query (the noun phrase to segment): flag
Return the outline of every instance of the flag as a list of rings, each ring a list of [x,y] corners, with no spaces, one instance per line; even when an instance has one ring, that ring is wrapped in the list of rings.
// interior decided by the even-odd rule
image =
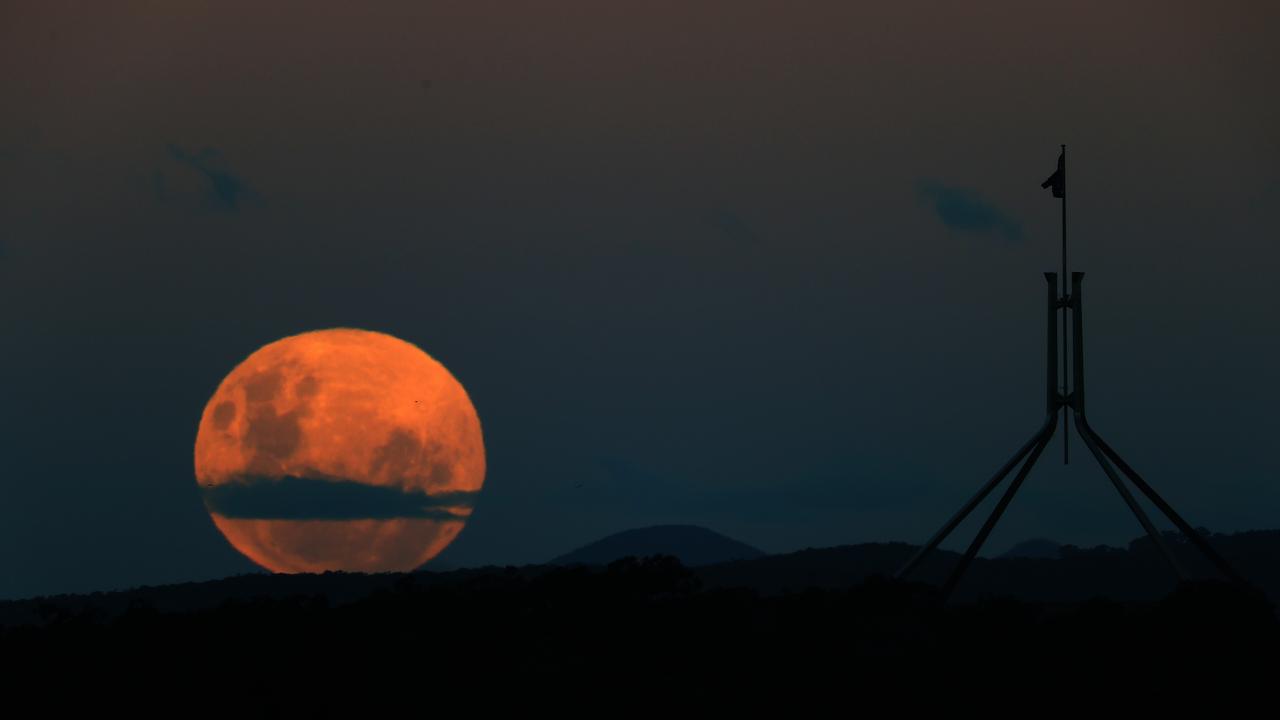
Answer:
[[[1052,188],[1052,196],[1058,198],[1065,198],[1065,147],[1059,157],[1057,163],[1057,168],[1053,174],[1041,184],[1041,188]]]

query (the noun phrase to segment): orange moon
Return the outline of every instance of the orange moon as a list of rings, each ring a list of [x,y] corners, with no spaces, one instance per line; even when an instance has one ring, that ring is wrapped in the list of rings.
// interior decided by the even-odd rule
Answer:
[[[424,564],[449,545],[463,528],[485,479],[485,454],[478,415],[462,385],[439,363],[416,346],[386,334],[355,329],[327,329],[287,337],[264,346],[240,363],[222,382],[205,407],[195,443],[195,476],[206,506],[216,526],[236,549],[265,569],[286,573],[336,570],[365,572],[408,571]]]

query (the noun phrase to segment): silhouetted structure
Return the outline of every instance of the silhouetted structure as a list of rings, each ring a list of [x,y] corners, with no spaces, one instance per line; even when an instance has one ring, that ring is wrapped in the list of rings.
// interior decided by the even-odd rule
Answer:
[[[1063,216],[1062,229],[1063,237],[1062,254],[1064,283],[1061,295],[1057,294],[1057,273],[1046,272],[1047,304],[1046,414],[1042,426],[1014,455],[897,573],[896,578],[904,579],[999,485],[1018,463],[1022,463],[1014,478],[942,587],[943,597],[948,596],[962,577],[1056,431],[1060,407],[1065,422],[1069,411],[1073,411],[1077,430],[1085,444],[1154,544],[1181,580],[1186,578],[1186,573],[1120,476],[1121,472],[1230,580],[1243,585],[1243,580],[1191,525],[1184,520],[1135,470],[1093,430],[1087,419],[1085,401],[1083,323],[1081,289],[1084,272],[1072,272],[1070,293],[1066,290],[1065,149],[1063,144],[1056,171],[1042,184],[1042,188],[1051,188],[1053,196],[1062,199]],[[1063,365],[1061,391],[1059,387],[1057,311],[1062,310]],[[1066,320],[1068,310],[1073,316],[1071,361],[1068,367],[1066,347]]]

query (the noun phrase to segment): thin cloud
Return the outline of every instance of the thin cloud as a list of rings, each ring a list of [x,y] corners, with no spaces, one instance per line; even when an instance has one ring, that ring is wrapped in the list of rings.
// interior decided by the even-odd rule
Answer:
[[[251,192],[243,180],[219,165],[220,152],[208,147],[198,153],[188,152],[175,145],[168,145],[169,153],[178,162],[194,170],[202,176],[206,184],[206,198],[211,205],[219,210],[234,211]],[[165,176],[161,173],[157,173],[155,179],[157,196],[164,200],[168,193]]]
[[[1023,236],[1020,224],[1005,213],[985,200],[974,190],[956,186],[950,186],[938,181],[925,179],[917,182],[917,196],[930,205],[936,217],[948,228],[961,232],[975,234],[998,235],[1011,242],[1020,242]]]
[[[228,518],[247,519],[334,520],[411,518],[446,520],[466,519],[474,504],[479,492],[451,492],[431,494],[341,480],[288,476],[277,478],[251,476],[230,483],[201,486],[205,506],[212,512]]]

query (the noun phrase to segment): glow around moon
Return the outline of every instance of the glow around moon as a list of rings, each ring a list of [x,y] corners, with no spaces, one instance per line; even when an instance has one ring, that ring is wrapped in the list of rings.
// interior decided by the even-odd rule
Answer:
[[[205,504],[218,528],[239,551],[261,566],[276,572],[363,571],[409,571],[439,554],[463,528],[485,479],[485,456],[479,419],[463,387],[443,366],[414,345],[385,334],[353,329],[330,329],[283,338],[254,352],[224,379],[203,411],[195,446],[195,471]]]

